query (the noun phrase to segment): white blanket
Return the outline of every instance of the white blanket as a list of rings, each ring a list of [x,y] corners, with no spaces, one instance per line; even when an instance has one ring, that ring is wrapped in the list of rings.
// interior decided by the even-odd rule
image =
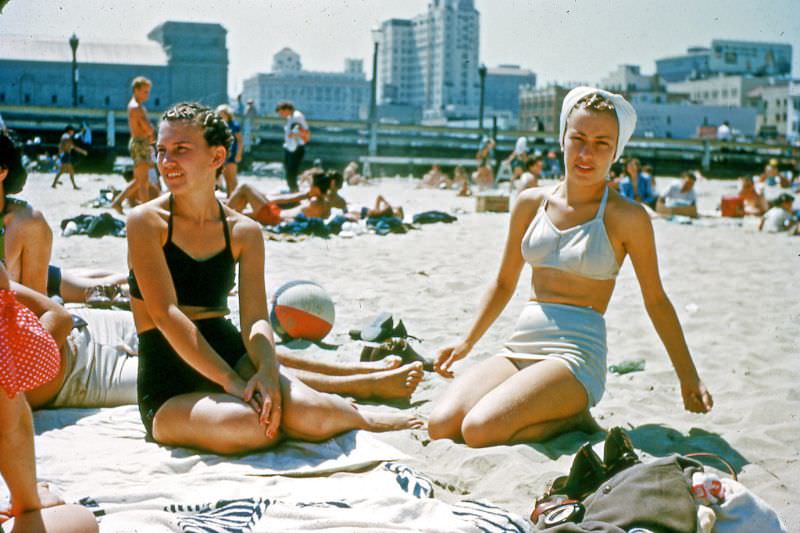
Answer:
[[[188,449],[164,447],[144,441],[144,431],[135,405],[103,409],[64,409],[35,413],[38,477],[59,489],[67,501],[80,502],[94,511],[103,532],[150,531],[353,531],[528,531],[528,524],[520,518],[482,502],[445,503],[434,498],[434,483],[394,460],[403,459],[404,454],[363,431],[353,431],[320,444],[287,441],[270,451],[234,458],[198,453]]]

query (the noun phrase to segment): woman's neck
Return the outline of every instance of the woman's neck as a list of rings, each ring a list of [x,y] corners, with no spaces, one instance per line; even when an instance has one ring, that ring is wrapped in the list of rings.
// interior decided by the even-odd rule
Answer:
[[[562,188],[563,194],[567,204],[572,205],[577,205],[592,202],[602,197],[603,192],[606,186],[605,180],[597,183],[579,184],[574,183],[570,184],[570,180],[565,179]]]
[[[219,219],[219,205],[215,195],[206,191],[176,195],[173,195],[173,214],[198,222]]]

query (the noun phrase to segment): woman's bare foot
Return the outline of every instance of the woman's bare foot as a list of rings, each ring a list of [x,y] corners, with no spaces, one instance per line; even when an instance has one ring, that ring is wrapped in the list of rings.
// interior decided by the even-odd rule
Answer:
[[[390,355],[396,355],[402,358],[403,363],[409,363],[417,361],[422,363],[424,370],[433,371],[433,364],[432,360],[421,355],[415,351],[407,340],[398,338],[388,340],[377,346],[372,348],[371,357],[370,359],[373,360]]]
[[[366,388],[365,393],[367,398],[373,397],[387,399],[409,398],[413,393],[423,377],[423,372],[422,363],[418,362],[414,362],[395,369],[369,374],[369,381],[365,384]]]
[[[352,373],[369,373],[395,369],[399,367],[403,362],[401,357],[396,355],[389,355],[377,360],[352,363],[352,367],[347,367]]]
[[[51,491],[49,483],[40,481],[37,485],[38,494],[41,506],[37,509],[17,509],[12,502],[3,504],[0,508],[0,523],[13,517],[21,515],[22,513],[61,505],[65,503],[63,499],[54,492]]]
[[[424,427],[425,423],[423,419],[413,414],[410,415],[402,413],[391,413],[372,411],[359,410],[364,420],[365,424],[362,429],[375,432],[383,432],[407,429],[419,429]]]

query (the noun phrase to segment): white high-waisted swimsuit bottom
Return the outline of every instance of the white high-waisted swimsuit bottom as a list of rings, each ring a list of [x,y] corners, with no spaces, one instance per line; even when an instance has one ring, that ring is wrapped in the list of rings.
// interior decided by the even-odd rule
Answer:
[[[542,360],[556,360],[565,364],[587,391],[590,406],[596,405],[604,393],[606,377],[606,357],[607,353],[605,320],[601,314],[589,308],[560,304],[529,301],[521,313],[512,336],[505,344],[504,348],[498,355],[511,359],[520,369],[526,366],[525,362],[531,363]]]

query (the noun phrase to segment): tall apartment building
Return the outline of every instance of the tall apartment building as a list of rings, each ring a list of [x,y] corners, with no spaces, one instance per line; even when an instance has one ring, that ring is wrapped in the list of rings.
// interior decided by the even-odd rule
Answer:
[[[310,119],[329,120],[359,120],[369,106],[370,84],[363,71],[363,60],[346,59],[343,72],[323,72],[303,70],[300,55],[288,48],[284,48],[273,56],[272,73],[261,73],[244,80],[242,95],[244,99],[252,99],[259,113],[266,114],[274,113],[275,104],[282,100],[289,100]]]
[[[401,19],[391,19],[383,22],[379,51],[378,95],[380,103],[421,109],[426,120],[435,121],[439,120],[472,118],[477,115],[479,103],[479,12],[475,9],[473,0],[431,0],[427,11],[411,20]]]
[[[536,74],[530,70],[522,68],[518,65],[498,65],[500,66],[487,68],[484,91],[484,102],[487,114],[496,114],[509,113],[512,122],[517,122],[519,115],[519,94],[522,87],[532,88],[536,86]]]
[[[687,54],[655,60],[657,73],[667,82],[674,82],[720,75],[786,76],[791,74],[792,46],[788,44],[714,39],[710,48],[700,47],[689,48]]]

